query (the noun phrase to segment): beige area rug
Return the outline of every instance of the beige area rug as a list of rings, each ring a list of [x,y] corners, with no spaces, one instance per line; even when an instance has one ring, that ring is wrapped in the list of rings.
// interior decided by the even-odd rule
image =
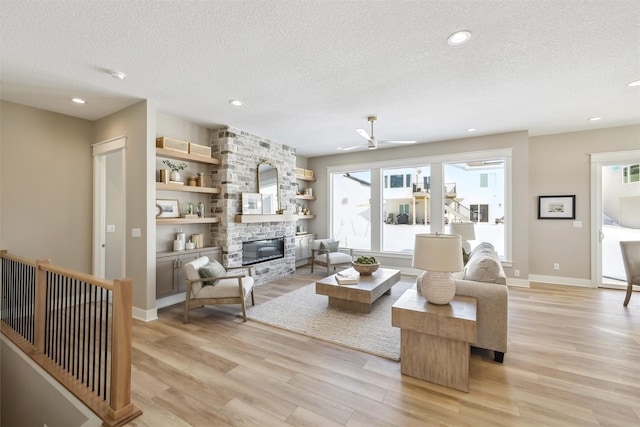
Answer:
[[[321,340],[337,344],[397,361],[400,361],[400,329],[391,326],[391,306],[413,283],[401,281],[391,288],[391,294],[380,297],[373,305],[371,313],[365,314],[328,307],[328,297],[315,294],[315,283],[308,285],[270,301],[247,309],[247,317],[252,320]]]

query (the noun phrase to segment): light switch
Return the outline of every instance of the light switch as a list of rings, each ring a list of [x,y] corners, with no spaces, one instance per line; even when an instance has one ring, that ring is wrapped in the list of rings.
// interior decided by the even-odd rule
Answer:
[[[109,233],[115,233],[116,230],[115,225],[107,225],[106,228],[106,232]]]
[[[134,238],[140,238],[141,236],[141,229],[139,228],[132,228],[131,232],[131,236]]]
[[[582,228],[582,222],[580,221],[573,221],[573,228]]]

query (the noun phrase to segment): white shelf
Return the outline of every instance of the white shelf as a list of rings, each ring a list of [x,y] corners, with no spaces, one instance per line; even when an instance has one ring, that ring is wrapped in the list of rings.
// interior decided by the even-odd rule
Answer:
[[[214,217],[207,217],[203,218],[195,218],[191,219],[181,218],[157,218],[156,221],[157,225],[166,225],[189,224],[206,224],[217,223],[221,222],[220,218]]]

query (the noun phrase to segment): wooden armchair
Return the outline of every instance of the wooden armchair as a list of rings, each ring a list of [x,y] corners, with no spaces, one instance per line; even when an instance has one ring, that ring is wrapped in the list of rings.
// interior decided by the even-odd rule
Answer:
[[[339,247],[339,241],[332,239],[319,239],[311,241],[311,273],[313,273],[315,264],[326,266],[328,275],[333,266],[334,271],[337,265],[349,265],[350,267],[353,259],[353,249],[341,247]]]
[[[252,305],[254,305],[254,295],[253,291],[254,281],[251,267],[231,267],[226,270],[235,270],[242,269],[247,270],[247,273],[229,274],[223,276],[202,278],[199,272],[200,268],[210,263],[209,257],[204,256],[184,265],[186,276],[186,286],[187,286],[184,310],[184,323],[188,323],[188,314],[191,307],[216,304],[240,304],[242,308],[243,320],[246,321],[246,309],[245,302],[250,295]],[[216,282],[212,285],[205,285],[206,282]]]

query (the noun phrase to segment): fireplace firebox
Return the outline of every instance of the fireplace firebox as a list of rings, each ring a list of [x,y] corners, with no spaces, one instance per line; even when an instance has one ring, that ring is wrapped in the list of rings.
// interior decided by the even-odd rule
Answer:
[[[285,257],[284,256],[284,240],[283,236],[278,238],[265,239],[250,241],[245,241],[242,245],[242,265],[251,265],[266,261]]]

